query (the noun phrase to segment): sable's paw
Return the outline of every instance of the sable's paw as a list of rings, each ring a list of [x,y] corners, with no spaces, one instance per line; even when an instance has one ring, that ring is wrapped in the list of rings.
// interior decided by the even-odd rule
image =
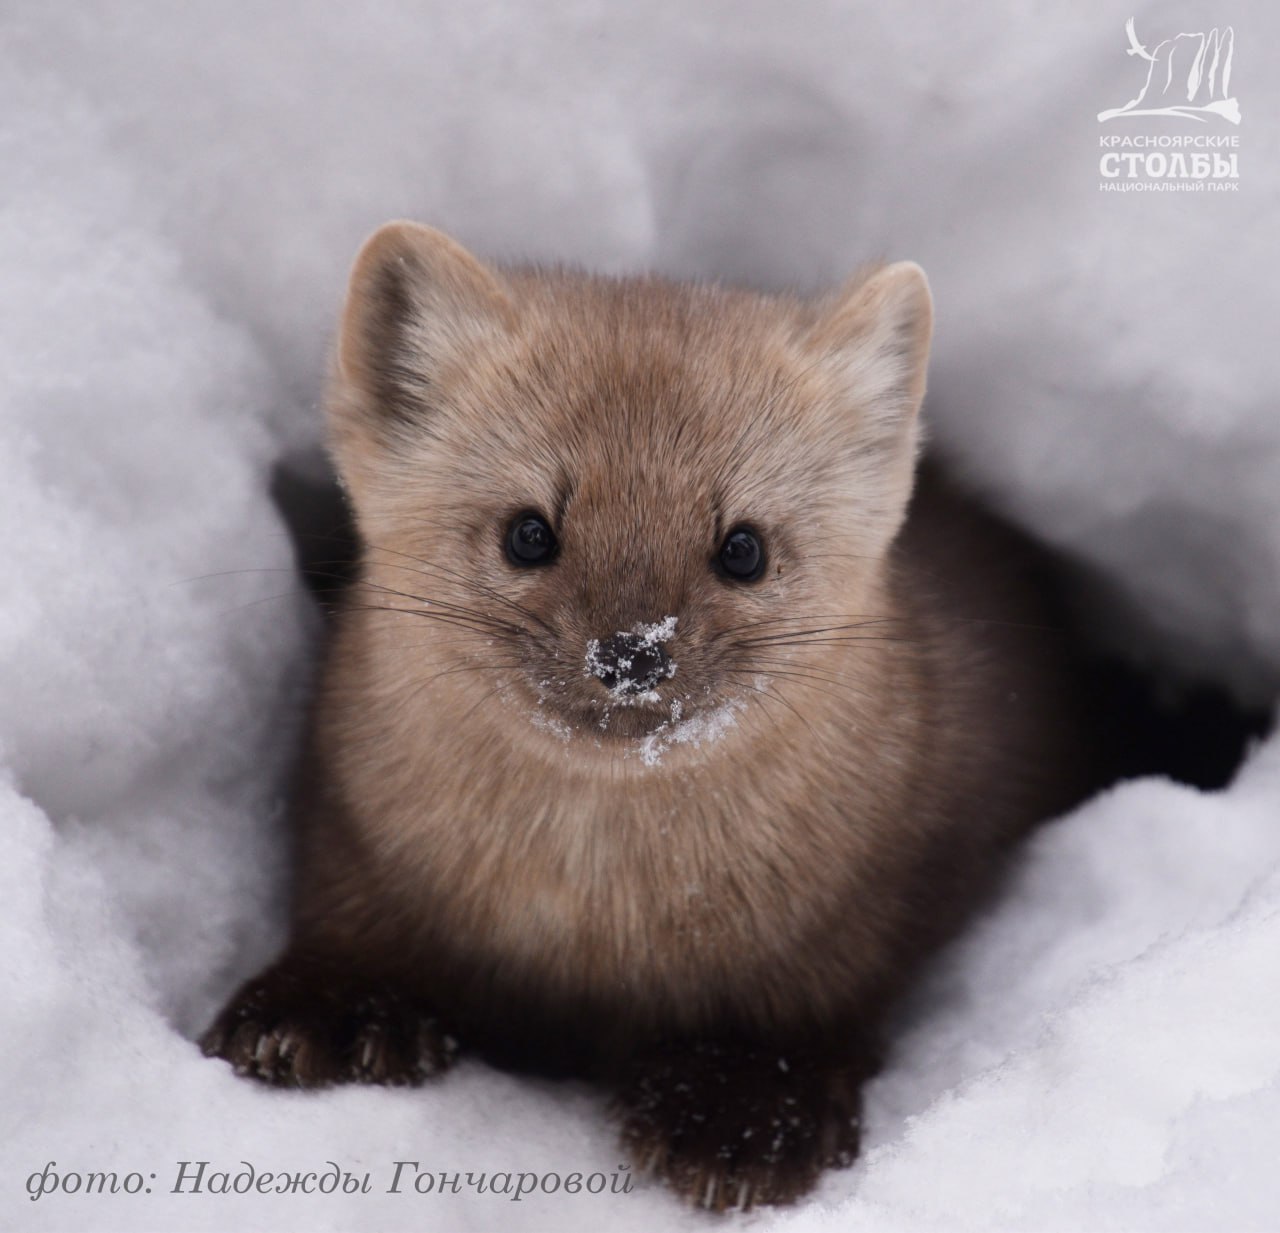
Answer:
[[[225,1058],[239,1074],[280,1086],[317,1087],[346,1082],[415,1085],[448,1068],[456,1055],[457,1043],[420,1004],[392,991],[356,991],[314,969],[285,960],[242,987],[199,1041],[205,1055]]]
[[[871,1066],[836,1065],[793,1054],[717,1042],[701,1042],[669,1048],[646,1058],[618,1102],[623,1119],[623,1141],[640,1171],[652,1173],[693,1204],[716,1211],[791,1202],[813,1187],[824,1167],[846,1167],[855,1160],[859,1145],[862,1082]]]

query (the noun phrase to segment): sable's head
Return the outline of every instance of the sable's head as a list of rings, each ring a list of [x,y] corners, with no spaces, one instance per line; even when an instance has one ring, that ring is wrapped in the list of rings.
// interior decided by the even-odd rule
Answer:
[[[354,266],[339,340],[330,408],[332,449],[364,542],[364,573],[355,601],[406,635],[400,657],[406,684],[476,699],[468,715],[533,716],[545,741],[579,737],[604,748],[754,706],[772,708],[814,681],[812,667],[844,660],[840,642],[810,632],[875,619],[886,553],[902,522],[912,484],[931,317],[928,287],[920,269],[906,262],[878,269],[820,301],[768,296],[652,278],[615,279],[559,270],[491,269],[437,230],[393,222],[367,241]]]

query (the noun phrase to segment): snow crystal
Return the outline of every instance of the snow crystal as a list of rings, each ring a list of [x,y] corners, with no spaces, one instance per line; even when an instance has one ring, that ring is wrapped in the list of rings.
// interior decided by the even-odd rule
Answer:
[[[660,699],[656,690],[647,688],[637,690],[637,686],[675,676],[678,666],[675,661],[670,661],[660,668],[655,667],[652,659],[642,659],[638,677],[632,673],[637,669],[636,660],[646,651],[650,651],[674,637],[678,617],[668,616],[656,623],[638,623],[628,631],[621,631],[614,637],[622,640],[627,650],[621,653],[612,648],[606,653],[599,639],[590,639],[587,643],[584,660],[584,674],[606,681],[615,678],[608,688],[611,705],[630,706],[655,703]],[[607,711],[602,719],[602,726],[608,726]]]
[[[660,621],[648,624],[639,624],[631,631],[641,638],[641,644],[651,648],[671,639],[675,633],[678,618],[673,615],[669,615]]]
[[[423,1090],[264,1091],[200,1055],[191,1038],[283,940],[286,864],[281,797],[317,627],[268,492],[276,459],[317,445],[323,367],[347,268],[361,238],[387,217],[422,217],[487,253],[793,286],[827,285],[870,257],[915,257],[929,270],[939,314],[927,412],[932,438],[995,501],[1088,566],[1126,644],[1273,698],[1280,680],[1280,348],[1275,345],[1278,78],[1264,67],[1280,36],[1280,6],[1239,0],[1233,81],[1242,109],[1239,193],[1121,196],[1097,192],[1098,114],[1137,93],[1122,27],[1130,12],[1149,41],[1226,15],[1140,0],[1122,8],[1000,0],[956,14],[941,2],[892,11],[828,0],[773,6],[645,0],[613,7],[420,0],[56,4],[11,0],[0,8],[0,524],[7,530],[0,604],[0,1091],[0,1227],[29,1229],[706,1228],[655,1187],[620,1196],[494,1196],[386,1194],[392,1162],[417,1157],[425,1170],[613,1171],[620,1159],[602,1101],[579,1086],[533,1084],[471,1063]],[[1154,780],[1121,786],[1038,835],[990,916],[955,945],[904,1010],[890,1065],[868,1091],[866,1154],[852,1170],[825,1176],[815,1203],[754,1218],[753,1228],[1272,1229],[1280,1202],[1273,1133],[1279,1117],[1280,736],[1256,751],[1229,791],[1208,795]],[[371,1169],[369,1195],[171,1195],[176,1160],[234,1171],[245,1158],[264,1170]],[[25,1178],[54,1160],[59,1169],[156,1172],[151,1194],[26,1196]],[[673,713],[655,756],[695,717]]]
[[[531,721],[536,728],[549,733],[565,744],[572,738],[572,729],[568,722],[542,710],[535,710],[530,714]]]
[[[738,713],[745,708],[740,700],[734,699],[719,706],[698,712],[683,720],[678,719],[683,709],[678,701],[672,703],[672,722],[661,726],[638,741],[638,751],[644,765],[651,767],[659,765],[666,751],[676,745],[704,746],[717,740],[736,724]]]

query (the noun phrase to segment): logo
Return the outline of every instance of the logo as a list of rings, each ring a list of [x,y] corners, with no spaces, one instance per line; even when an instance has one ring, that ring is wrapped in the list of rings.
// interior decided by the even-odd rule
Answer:
[[[1204,122],[1209,115],[1217,115],[1238,126],[1241,118],[1237,100],[1229,94],[1234,44],[1234,29],[1227,25],[1221,32],[1215,27],[1207,33],[1180,33],[1157,44],[1150,52],[1137,38],[1134,18],[1130,16],[1125,27],[1130,45],[1126,50],[1127,55],[1147,62],[1145,80],[1137,96],[1122,106],[1101,112],[1097,118],[1101,122],[1128,116],[1176,116]]]
[[[1206,33],[1180,32],[1147,48],[1138,38],[1133,16],[1124,25],[1129,44],[1125,54],[1141,63],[1145,72],[1137,94],[1123,105],[1098,112],[1097,121],[1110,127],[1098,140],[1102,152],[1098,165],[1100,190],[1108,192],[1239,192],[1239,136],[1226,125],[1239,127],[1242,119],[1237,98],[1230,92],[1235,46],[1233,27],[1212,28]],[[1193,121],[1193,131],[1179,131],[1178,121]]]

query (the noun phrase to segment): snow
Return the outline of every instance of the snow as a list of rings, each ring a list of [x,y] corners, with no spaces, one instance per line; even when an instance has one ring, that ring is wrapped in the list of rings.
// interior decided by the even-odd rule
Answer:
[[[664,753],[674,745],[690,745],[699,749],[716,741],[737,724],[737,716],[744,708],[742,701],[736,699],[708,710],[699,710],[682,720],[683,705],[678,698],[671,702],[670,720],[637,742],[642,763],[649,768],[661,765]],[[765,678],[761,678],[761,683],[752,687],[763,689]]]
[[[651,686],[673,677],[679,668],[675,660],[659,661],[654,652],[674,637],[678,618],[670,614],[659,621],[650,623],[638,622],[629,631],[619,631],[608,641],[613,645],[603,650],[599,638],[587,640],[584,657],[584,676],[598,678],[607,685],[610,706],[650,705],[659,701],[659,694]],[[609,712],[607,708],[602,716],[601,727],[607,726]]]
[[[0,612],[0,1226],[27,1229],[708,1228],[652,1186],[627,1195],[386,1194],[397,1159],[435,1170],[614,1172],[620,1161],[600,1099],[586,1087],[519,1080],[471,1063],[423,1091],[267,1092],[239,1080],[191,1043],[226,994],[280,945],[287,860],[280,820],[281,786],[318,630],[268,489],[275,462],[315,448],[322,367],[348,263],[362,237],[386,217],[422,217],[484,252],[816,287],[876,256],[917,258],[931,276],[939,316],[928,409],[933,438],[995,502],[1088,565],[1116,641],[1270,701],[1280,680],[1280,349],[1274,345],[1280,83],[1264,64],[1280,32],[1275,6],[1144,3],[869,6],[834,0],[520,4],[519,0],[369,4],[9,0],[0,13],[0,525],[6,529]],[[797,1209],[749,1217],[751,1228],[1273,1229],[1280,1200],[1273,1131],[1280,1116],[1280,738],[1270,739],[1218,795],[1152,780],[1123,785],[1038,834],[992,912],[945,955],[904,1012],[894,1056],[869,1093],[866,1154]],[[1136,91],[1122,26],[1132,13],[1143,38],[1235,22],[1240,192],[1120,195],[1098,192],[1098,114]],[[169,1194],[180,1160],[226,1169],[373,1171],[373,1194]],[[52,1160],[58,1170],[140,1172],[153,1193],[26,1196],[25,1181]]]

